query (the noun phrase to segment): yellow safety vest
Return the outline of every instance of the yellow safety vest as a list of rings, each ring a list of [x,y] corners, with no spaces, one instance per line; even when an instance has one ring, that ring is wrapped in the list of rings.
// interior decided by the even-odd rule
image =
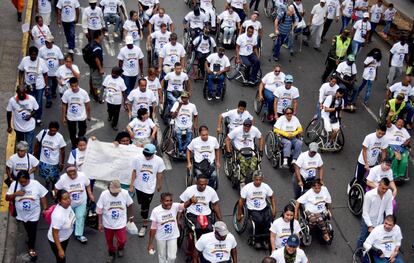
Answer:
[[[396,110],[396,99],[392,99],[388,101],[388,105],[390,106],[390,111],[394,112],[394,114],[391,119],[392,122],[394,122],[399,114],[405,107],[406,102],[404,100],[401,104],[398,110]]]
[[[342,40],[341,35],[337,35],[336,38],[336,55],[338,58],[342,58],[345,57],[349,46],[351,42],[351,40],[348,36],[347,39],[344,41]]]

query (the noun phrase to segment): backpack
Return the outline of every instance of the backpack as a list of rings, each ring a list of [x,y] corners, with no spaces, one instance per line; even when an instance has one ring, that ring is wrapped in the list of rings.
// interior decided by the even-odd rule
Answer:
[[[44,218],[46,222],[50,225],[51,224],[51,220],[52,214],[55,209],[57,205],[54,205],[50,206],[46,211],[45,209],[43,216],[44,214]]]
[[[200,36],[196,37],[200,39],[196,45],[194,46],[194,50],[198,50],[197,49],[203,40],[203,35],[198,35]],[[209,48],[210,50],[212,49],[211,40],[211,36],[208,37]]]
[[[92,46],[89,42],[88,45],[87,43],[83,49],[82,47],[82,54],[84,62],[88,65],[92,67],[92,66],[96,66],[95,65],[94,59]]]

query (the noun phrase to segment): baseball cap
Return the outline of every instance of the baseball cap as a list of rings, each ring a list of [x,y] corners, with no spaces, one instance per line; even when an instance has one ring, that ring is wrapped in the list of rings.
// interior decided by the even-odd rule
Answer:
[[[120,193],[121,191],[121,184],[119,180],[112,180],[109,185],[109,191],[112,193],[117,194],[115,193]]]
[[[297,235],[293,234],[294,235],[290,235],[287,241],[287,245],[290,247],[298,247],[300,243],[299,237]]]
[[[185,97],[188,98],[189,97],[189,93],[185,91],[184,90],[181,94],[181,97]]]
[[[97,0],[89,0],[89,2],[90,4],[95,3],[97,3]]]
[[[73,170],[75,170],[76,172],[77,169],[75,165],[71,164],[70,164],[66,166],[65,171],[67,172]]]
[[[151,144],[146,144],[144,147],[143,152],[149,154],[155,154],[156,150],[156,149],[155,145]]]
[[[252,126],[252,120],[250,119],[246,119],[245,121],[244,119],[243,125],[246,126]]]
[[[127,45],[132,44],[133,44],[133,37],[131,36],[126,36],[125,39],[125,41]]]
[[[388,165],[391,165],[393,160],[390,158],[385,158],[383,162]]]
[[[54,41],[54,37],[52,35],[48,35],[47,37],[46,35],[45,41],[51,43]]]
[[[319,148],[317,143],[316,142],[312,142],[309,146],[309,151],[312,152],[317,152]]]
[[[402,93],[398,93],[396,97],[397,100],[404,100],[405,99],[405,95]]]
[[[343,33],[348,34],[350,33],[350,30],[347,28],[343,30]]]
[[[285,78],[284,82],[287,83],[293,83],[293,76],[291,75],[286,75]]]
[[[369,18],[369,13],[368,12],[364,12],[363,14],[363,18]]]
[[[260,16],[259,11],[254,11],[253,14],[257,14],[255,15]]]
[[[226,224],[226,223],[222,221],[218,221],[214,224],[214,228],[217,233],[221,236],[225,236],[230,233],[229,232]]]
[[[326,0],[320,0],[320,3],[326,3]]]
[[[351,54],[347,56],[347,60],[350,61],[355,62],[355,56],[352,54]]]

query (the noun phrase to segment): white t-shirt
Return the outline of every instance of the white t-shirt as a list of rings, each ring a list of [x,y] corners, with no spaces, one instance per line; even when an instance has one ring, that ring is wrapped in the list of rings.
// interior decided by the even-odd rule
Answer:
[[[104,23],[102,9],[98,6],[97,6],[93,9],[89,6],[84,9],[83,8],[82,19],[82,25],[84,29],[96,30],[100,30],[104,27]]]
[[[208,21],[208,17],[204,12],[200,12],[200,15],[198,16],[195,15],[193,11],[190,11],[183,19],[189,23],[189,27],[193,29],[200,28],[198,29],[203,29],[206,22],[207,23]]]
[[[156,103],[158,106],[159,100],[159,95],[158,91],[162,89],[159,78],[157,77],[153,80],[151,80],[147,77],[144,78],[147,80],[147,88],[148,90],[152,90],[156,99]]]
[[[183,212],[184,208],[183,204],[177,203],[173,203],[170,210],[164,209],[161,204],[153,209],[150,216],[150,220],[157,225],[155,238],[158,240],[168,240],[177,239],[180,235],[177,223],[177,216],[178,212]]]
[[[216,47],[216,43],[214,39],[212,39],[214,38],[209,36],[209,39],[205,40],[203,36],[202,34],[193,40],[193,45],[198,48],[195,50],[204,54],[208,54],[209,53]]]
[[[123,26],[123,30],[124,28],[127,32],[127,35],[132,37],[134,41],[137,41],[141,39],[141,33],[138,28],[136,22],[129,19],[127,20],[126,20]],[[139,25],[141,30],[142,30],[142,25]]]
[[[198,199],[196,204],[191,204],[187,209],[188,212],[198,216],[199,215],[210,215],[212,211],[211,210],[209,206],[211,202],[213,204],[219,201],[219,200],[218,196],[216,192],[212,187],[208,186],[206,186],[205,190],[202,192],[198,191],[197,186],[198,185],[194,185],[187,187],[185,191],[180,195],[180,200],[184,202],[188,201],[190,199],[194,196]]]
[[[284,217],[279,217],[279,218],[272,222],[272,223],[269,230],[273,233],[276,234],[275,245],[276,249],[278,249],[285,246],[287,241],[288,237],[293,234],[299,235],[301,228],[298,221],[296,220],[293,221],[292,230],[291,227],[291,222],[287,222],[282,218]]]
[[[201,162],[205,159],[209,159],[209,163],[213,163],[215,160],[215,150],[219,149],[219,145],[217,140],[216,138],[212,136],[208,136],[208,139],[205,141],[201,139],[201,137],[194,138],[191,142],[186,148],[194,153],[194,159],[196,163],[200,163]]]
[[[6,161],[6,165],[9,169],[10,167],[11,173],[15,176],[17,176],[18,172],[23,171],[29,171],[33,168],[38,166],[39,162],[39,160],[31,154],[29,153],[25,153],[27,154],[22,157],[18,157],[20,156],[16,153],[15,153]],[[30,179],[34,179],[34,175],[32,172],[30,175]]]
[[[253,26],[254,30],[254,36],[256,36],[257,37],[259,33],[259,30],[262,29],[262,25],[260,21],[256,20],[257,21],[252,21],[250,18],[249,20],[245,20],[242,25],[242,27],[246,29],[246,31],[249,26]]]
[[[48,26],[44,24],[43,26],[34,25],[31,31],[31,35],[33,36],[33,40],[35,44],[35,46],[39,49],[44,46],[45,46],[45,40],[48,35],[51,35],[51,32]]]
[[[80,88],[79,89],[75,94],[71,89],[66,90],[63,95],[61,99],[63,103],[67,104],[67,119],[70,121],[82,121],[86,119],[87,117],[86,109],[85,104],[90,102],[90,99],[88,93],[84,90]]]
[[[239,9],[243,9],[243,5],[247,4],[247,0],[227,0],[227,3],[231,5],[233,7]]]
[[[157,4],[159,4],[159,0],[139,0],[139,2],[143,5],[148,7],[152,7]]]
[[[403,93],[405,97],[403,101],[407,102],[409,97],[412,96],[414,96],[414,90],[410,84],[407,86],[405,86],[401,83],[403,82],[398,82],[389,87],[390,93],[391,91],[394,95],[394,98],[396,98],[399,93]]]
[[[228,262],[231,258],[231,250],[237,247],[237,243],[235,237],[230,233],[226,235],[226,239],[222,241],[217,240],[214,232],[210,232],[202,235],[198,241],[196,242],[195,246],[198,251],[202,253],[203,257],[209,262],[215,263],[218,262]]]
[[[395,8],[393,8],[391,9],[387,8],[384,13],[384,20],[387,21],[391,21],[393,20],[395,15],[397,12]]]
[[[393,123],[390,128],[387,128],[386,135],[385,135],[387,143],[390,145],[401,145],[406,141],[411,138],[410,134],[408,132],[404,127],[400,129],[398,129]]]
[[[59,180],[58,181],[55,185],[55,189],[61,190],[61,189],[65,190],[70,194],[71,202],[71,206],[74,208],[87,202],[87,198],[86,187],[90,185],[90,181],[83,172],[81,172],[77,171],[77,177],[74,179],[72,179],[65,173],[61,175]]]
[[[18,67],[19,70],[24,71],[25,81],[26,85],[31,85],[35,84],[36,85],[36,89],[43,89],[46,85],[44,79],[43,74],[48,73],[48,68],[44,60],[38,57],[35,61],[32,61],[29,56],[25,56],[21,61]]]
[[[242,125],[244,121],[244,120],[248,119],[253,120],[253,116],[246,110],[242,113],[238,113],[238,111],[237,109],[233,109],[226,112],[223,112],[221,115],[223,119],[228,118],[229,120],[229,130],[231,131],[235,128]]]
[[[241,198],[245,199],[247,207],[249,210],[253,210],[260,211],[266,208],[267,204],[266,199],[267,197],[271,197],[273,195],[273,191],[268,184],[262,182],[259,187],[255,187],[254,182],[251,182],[244,186],[241,190],[240,194]]]
[[[281,72],[277,75],[276,76],[274,72],[269,72],[261,80],[264,85],[264,88],[268,90],[273,93],[275,92],[277,88],[282,86],[284,85],[285,75],[283,72]]]
[[[123,75],[133,77],[131,76],[136,76],[140,73],[139,70],[139,60],[143,59],[144,55],[140,47],[134,45],[132,49],[130,49],[126,46],[121,48],[119,53],[117,57],[118,60],[122,60],[123,61],[123,65],[122,67],[123,71]]]
[[[240,49],[239,54],[241,56],[248,56],[252,54],[253,53],[253,49],[256,45],[257,47],[257,38],[255,38],[252,34],[252,37],[248,37],[246,32],[245,34],[242,34],[237,37],[236,44],[239,45]]]
[[[274,128],[287,132],[293,132],[297,130],[298,128],[302,127],[297,117],[293,115],[290,121],[285,117],[287,116],[284,115],[277,119],[277,120],[275,124],[274,123]]]
[[[155,52],[158,53],[168,42],[169,44],[169,40],[171,33],[172,32],[167,31],[164,33],[160,30],[154,31],[156,32],[151,33],[151,39],[155,39]]]
[[[159,57],[163,58],[163,65],[175,66],[174,65],[175,63],[180,61],[181,58],[186,56],[186,52],[182,44],[177,42],[174,46],[170,43],[168,43],[162,48],[160,54],[159,52]]]
[[[138,109],[142,108],[146,108],[149,112],[151,106],[155,103],[156,103],[156,98],[154,94],[151,90],[147,89],[143,93],[139,88],[135,88],[135,89],[131,91],[127,98],[127,99],[132,105],[132,117],[136,117]]]
[[[176,119],[175,126],[181,129],[190,129],[193,125],[193,117],[198,115],[198,112],[196,107],[195,104],[189,102],[188,104],[182,104],[182,105],[179,110]],[[174,112],[178,109],[179,105],[179,101],[175,102],[171,109],[171,112]]]
[[[354,10],[353,5],[354,5],[352,0],[346,0],[342,2],[342,9],[343,7],[342,14],[346,17],[351,17],[351,16],[353,12],[353,8]]]
[[[234,11],[230,14],[228,10],[224,10],[218,17],[221,22],[221,28],[229,27],[230,28],[236,28],[237,23],[240,23],[241,21],[241,20],[238,14],[235,12]]]
[[[295,87],[293,86],[292,85],[290,89],[287,89],[284,85],[277,87],[274,92],[275,97],[279,98],[278,99],[277,110],[278,113],[283,113],[283,110],[288,107],[292,107],[293,103],[293,101],[298,99],[300,95],[299,94],[299,90]]]
[[[173,24],[173,22],[171,18],[168,14],[164,14],[163,17],[159,17],[161,16],[157,13],[150,18],[149,23],[153,25],[154,29],[154,31],[160,31],[161,29],[161,24],[164,23],[167,25],[167,29],[169,25]]]
[[[335,102],[334,107],[337,108],[340,106],[341,110],[342,109],[344,105],[344,101],[343,99],[337,100],[334,95],[331,95],[326,98],[323,104],[324,109],[325,107],[330,108],[331,106],[332,100],[335,99]],[[328,120],[331,118],[329,117],[331,113],[324,110],[321,113],[322,118],[324,118]],[[339,117],[339,113],[337,110],[334,115],[338,118]]]
[[[404,63],[405,56],[408,54],[409,50],[408,44],[406,44],[402,45],[401,42],[398,42],[394,44],[390,51],[392,53],[391,66],[398,67],[403,67]]]
[[[365,22],[362,20],[358,20],[354,25],[353,27],[355,31],[354,38],[352,39],[361,43],[364,43],[365,41],[366,34],[371,30],[371,25],[369,21]]]
[[[23,196],[15,196],[15,207],[17,214],[16,219],[24,222],[33,221],[38,221],[40,216],[41,208],[40,203],[40,199],[46,196],[49,191],[44,187],[37,181],[33,179],[31,179],[28,185],[24,186],[18,183],[16,191],[23,191],[25,192]],[[16,186],[16,181],[13,181],[7,191],[6,195],[12,195]]]
[[[67,67],[65,66],[67,65],[61,65],[58,69],[56,73],[56,77],[61,80],[62,80],[63,83],[68,83],[69,79],[73,77],[74,77],[72,70]],[[73,70],[79,74],[80,72],[78,66],[74,64],[72,64],[72,66]],[[62,88],[59,88],[59,92],[63,94],[66,90],[66,87],[63,86]]]
[[[378,62],[377,60],[370,56],[369,56],[365,59],[364,64],[364,65],[368,67],[365,67],[363,73],[363,78],[367,80],[374,81],[376,76],[376,72],[378,67],[381,66],[381,62]]]
[[[337,0],[328,0],[325,5],[327,8],[327,12],[326,17],[329,19],[333,19],[340,16],[340,2]]]
[[[324,83],[319,90],[319,103],[321,103],[322,104],[328,96],[332,95],[333,97],[336,93],[336,92],[339,88],[339,87],[336,83],[333,87],[328,83]]]
[[[378,187],[379,183],[383,178],[387,178],[391,181],[395,180],[394,179],[393,177],[393,173],[392,169],[389,169],[385,171],[381,168],[381,164],[378,165],[370,169],[367,177],[367,181],[371,181],[372,182]]]
[[[40,142],[42,138],[44,132],[46,131],[46,133],[44,137],[41,145],[40,154],[40,161],[51,165],[55,165],[59,164],[60,158],[60,149],[65,147],[66,143],[62,135],[58,132],[53,136],[48,135],[48,129],[44,130],[41,130],[36,137],[36,139]]]
[[[118,9],[117,8],[122,5],[121,1],[119,0],[103,0],[100,2],[100,6],[104,7],[103,13],[105,14],[103,15],[110,14],[117,14]]]
[[[121,189],[121,192],[116,196],[112,195],[109,190],[104,190],[101,194],[97,203],[97,213],[102,214],[103,219],[102,221],[104,228],[113,229],[120,229],[126,227],[127,221],[127,207],[133,204],[133,200],[129,195],[127,190]]]
[[[234,145],[237,150],[241,150],[243,148],[248,148],[255,149],[255,138],[260,139],[262,135],[258,128],[252,125],[250,131],[246,133],[243,129],[245,127],[241,126],[237,126],[239,127],[233,129],[227,136],[232,140]]]
[[[58,2],[56,6],[59,9],[61,9],[61,18],[62,22],[71,22],[75,21],[76,15],[76,9],[80,7],[78,0],[58,0]]]
[[[356,14],[358,18],[362,18],[364,12],[368,12],[368,7],[369,5],[368,0],[356,0],[355,4],[355,8],[363,8],[363,10],[360,10],[356,11]]]
[[[375,165],[378,160],[378,156],[380,155],[382,150],[387,148],[388,144],[386,139],[386,135],[380,138],[377,137],[376,132],[369,134],[365,137],[363,142],[362,145],[367,148],[367,155],[368,165],[371,166]],[[358,158],[358,162],[361,164],[365,165],[364,158],[363,160],[362,149],[361,151]]]
[[[47,0],[38,0],[37,3],[38,1],[38,6],[39,14],[46,14],[51,13],[51,1]]]
[[[30,95],[26,95],[26,99],[17,101],[16,96],[10,97],[6,110],[13,113],[13,126],[16,131],[25,132],[33,131],[36,125],[35,120],[33,117],[26,121],[27,116],[31,115],[31,112],[40,108],[34,97]]]
[[[349,66],[346,61],[339,63],[337,68],[336,71],[338,73],[339,73],[341,78],[344,78],[344,76],[348,76],[350,77],[353,75],[357,74],[357,70],[355,62],[354,64],[353,62],[352,66]]]
[[[65,209],[61,205],[57,204],[51,216],[51,224],[49,228],[47,236],[48,236],[49,241],[54,242],[52,231],[52,229],[56,229],[59,230],[59,241],[61,242],[66,240],[69,239],[73,232],[74,228],[75,221],[76,219],[75,214],[71,206]]]
[[[76,148],[69,153],[69,157],[67,161],[68,164],[76,165],[78,172],[82,171],[82,166],[85,160],[86,152],[86,150],[82,151],[81,151],[77,148]],[[73,152],[76,152],[75,156],[74,156]]]
[[[275,259],[277,263],[285,263],[284,252],[285,248],[283,247],[282,247],[278,249],[271,254],[271,257]],[[296,257],[294,263],[308,263],[308,260],[305,253],[301,248],[297,248],[296,253]]]
[[[135,118],[127,125],[131,128],[134,133],[134,138],[148,138],[151,136],[152,128],[156,127],[155,126],[154,122],[149,118],[147,119],[143,122],[137,118]]]
[[[374,23],[379,23],[380,20],[382,15],[384,12],[384,6],[382,5],[378,6],[378,4],[376,4],[372,6],[370,10],[371,16],[370,21]]]
[[[53,45],[51,49],[50,49],[45,46],[41,47],[39,51],[39,57],[41,57],[46,63],[48,67],[48,77],[52,77],[56,76],[56,72],[60,65],[58,60],[62,60],[64,57],[62,53],[60,48],[56,45]]]
[[[311,11],[311,13],[313,16],[312,21],[312,25],[319,26],[317,25],[321,25],[324,23],[326,15],[327,15],[327,5],[321,6],[319,2],[318,4],[314,5]]]
[[[302,177],[306,180],[307,179],[316,178],[318,168],[324,165],[320,154],[318,153],[317,153],[312,157],[309,156],[309,151],[307,151],[300,154],[295,164],[300,168],[300,173]]]
[[[166,168],[164,162],[161,157],[155,155],[149,160],[146,159],[144,155],[140,155],[133,161],[132,166],[136,173],[136,179],[134,185],[136,189],[147,194],[153,194],[155,191],[157,179],[157,174],[163,172]]]
[[[299,203],[304,205],[305,207],[305,211],[308,211],[312,213],[321,213],[326,211],[326,204],[330,204],[332,202],[330,194],[328,190],[325,186],[321,186],[321,192],[317,193],[311,188],[297,200]]]
[[[230,62],[227,56],[225,55],[224,54],[222,58],[219,57],[218,53],[213,53],[208,56],[207,59],[206,59],[210,66],[209,67],[211,71],[214,71],[214,65],[219,65],[220,67],[220,71],[223,71],[225,68],[230,67]]]
[[[127,88],[123,79],[123,78],[119,77],[117,78],[113,78],[112,75],[107,75],[104,80],[102,85],[105,87],[106,94],[105,99],[107,103],[115,105],[121,105],[122,103],[123,97],[123,93]]]
[[[381,250],[386,258],[389,258],[392,254],[397,246],[401,246],[402,235],[400,227],[396,224],[390,232],[386,231],[383,224],[381,224],[374,228],[364,243],[364,247],[369,244],[369,245]]]
[[[199,1],[200,3],[200,8],[205,10],[206,9],[213,8],[213,0],[201,0]]]

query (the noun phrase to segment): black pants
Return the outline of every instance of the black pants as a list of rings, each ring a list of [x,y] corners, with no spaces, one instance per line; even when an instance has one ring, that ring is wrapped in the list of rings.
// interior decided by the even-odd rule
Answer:
[[[37,229],[38,221],[29,221],[25,222],[21,221],[27,233],[28,237],[28,241],[27,243],[29,251],[31,249],[35,249],[35,245],[36,239]]]
[[[333,19],[326,19],[324,25],[322,34],[321,38],[324,39],[333,21]]]
[[[270,225],[272,220],[269,206],[265,206],[267,207],[262,210],[258,211],[259,210],[249,210],[249,214],[252,220],[254,221],[255,225],[255,239],[257,242],[261,242],[267,240],[268,240],[268,236]]]
[[[70,121],[68,120],[67,122],[69,133],[70,138],[72,146],[72,149],[75,149],[77,145],[78,140],[77,138],[85,135],[87,126],[86,124],[86,120],[82,121]],[[77,130],[78,128],[78,132]]]
[[[196,235],[198,240],[203,234],[208,233],[213,231],[213,221],[212,214],[208,215],[207,218],[208,222],[208,226],[207,227],[203,229],[198,221],[198,216],[194,214],[190,213],[187,213],[187,218],[194,224]],[[191,230],[191,226],[190,225],[186,225],[190,228]]]
[[[336,60],[332,59],[333,58],[328,57],[326,61],[326,67],[324,72],[321,78],[322,79],[322,83],[325,83],[327,79],[331,74],[337,67]]]
[[[366,183],[365,176],[366,170],[364,165],[358,162],[357,161],[357,165],[355,170],[355,174],[353,178],[350,183],[350,186],[352,186],[356,180],[363,188],[364,190],[366,187]]]
[[[119,118],[119,116],[121,105],[116,105],[108,103],[107,104],[108,120],[112,121],[111,122],[112,127],[117,127]]]
[[[65,257],[63,259],[59,257],[59,255],[57,247],[55,243],[49,240],[49,243],[53,253],[54,254],[56,259],[56,263],[66,263],[66,249],[69,242],[69,239],[60,242],[63,250],[65,251]]]
[[[254,11],[258,11],[258,8],[261,0],[250,0],[249,8],[252,9],[253,4],[254,6]]]
[[[196,52],[196,56],[198,63],[198,68],[199,66],[201,76],[204,77],[205,75],[205,67],[204,67],[207,57],[210,53],[205,53],[207,54],[197,51]]]
[[[149,210],[152,199],[154,194],[148,194],[138,190],[136,190],[137,200],[139,205],[140,203],[141,207],[141,215],[143,219],[148,219],[149,214]]]

